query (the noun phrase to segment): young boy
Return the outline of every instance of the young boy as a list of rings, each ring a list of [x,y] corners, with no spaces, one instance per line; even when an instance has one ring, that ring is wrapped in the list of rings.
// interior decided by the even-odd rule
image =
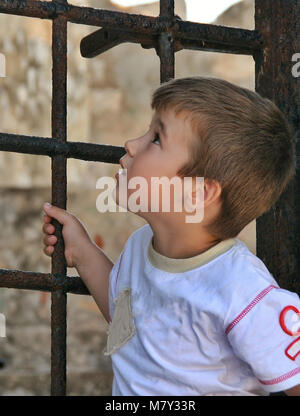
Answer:
[[[125,142],[126,153],[119,162],[127,174],[127,181],[135,177],[143,177],[151,190],[151,178],[165,176],[169,178],[204,177],[204,218],[198,223],[187,223],[185,211],[150,212],[151,193],[147,210],[136,213],[148,222],[132,234],[115,264],[92,241],[80,220],[65,210],[44,205],[45,254],[52,255],[57,238],[52,235],[55,229],[50,223],[52,217],[62,223],[67,265],[76,268],[109,324],[106,354],[111,356],[114,374],[112,395],[267,395],[271,392],[285,391],[292,395],[300,395],[300,300],[298,295],[281,288],[261,260],[251,252],[243,242],[236,237],[246,225],[269,209],[277,200],[295,174],[295,151],[290,128],[283,114],[273,103],[254,92],[217,78],[196,76],[169,80],[154,91],[151,106],[155,111],[149,130],[142,136]],[[183,199],[190,205],[196,202],[196,187],[194,183],[184,191]],[[119,179],[117,179],[116,202],[119,203]],[[133,191],[128,188],[128,200]]]

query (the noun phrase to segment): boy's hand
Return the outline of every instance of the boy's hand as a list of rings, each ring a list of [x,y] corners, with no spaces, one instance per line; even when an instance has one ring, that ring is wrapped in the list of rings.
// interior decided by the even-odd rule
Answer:
[[[63,209],[53,205],[49,207],[45,203],[42,208],[46,214],[44,220],[43,230],[46,235],[44,239],[44,253],[49,256],[53,255],[55,245],[57,241],[57,237],[53,235],[55,229],[54,225],[50,223],[53,217],[62,225],[62,233],[65,249],[64,253],[68,267],[75,267],[94,299],[107,322],[110,322],[109,307],[109,281],[110,273],[114,264],[111,260],[91,239],[85,227],[78,218],[69,212]]]
[[[55,232],[55,228],[51,221],[54,217],[59,223],[63,225],[62,232],[65,248],[65,256],[68,267],[77,267],[82,260],[84,247],[93,243],[86,229],[79,219],[69,212],[52,204],[49,208],[45,203],[42,208],[46,214],[44,217],[43,231],[46,235],[43,241],[45,245],[43,252],[48,256],[52,256],[57,239],[56,235],[51,235]]]

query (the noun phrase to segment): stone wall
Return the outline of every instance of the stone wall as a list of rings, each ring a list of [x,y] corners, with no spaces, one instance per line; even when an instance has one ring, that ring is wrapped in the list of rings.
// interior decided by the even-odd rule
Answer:
[[[68,140],[123,146],[128,138],[137,137],[146,131],[152,116],[150,101],[151,94],[159,84],[159,59],[154,49],[144,49],[138,44],[122,44],[92,59],[81,58],[79,47],[81,39],[98,28],[68,23],[68,98],[67,102]],[[0,132],[36,136],[51,137],[51,88],[52,62],[51,57],[52,21],[0,14],[0,51],[6,56],[6,78],[0,78]],[[15,269],[49,273],[51,269],[51,260],[42,251],[43,202],[51,200],[51,160],[48,156],[25,155],[0,151],[0,220],[2,232],[0,238],[0,268]],[[0,372],[0,395],[50,395],[50,294],[26,290],[0,289],[0,311],[6,315],[6,338],[0,338],[0,357],[5,359],[6,365]],[[67,395],[111,395],[112,370],[110,358],[102,354],[106,339],[107,325],[92,297],[68,294],[68,315],[67,358]],[[96,199],[99,193],[95,187],[97,179],[103,175],[114,176],[118,169],[118,165],[68,159],[68,192],[67,209],[79,217],[85,224],[92,237],[105,251],[112,260],[116,261],[130,234],[146,222],[132,213],[99,213],[96,209]],[[219,77],[254,90],[254,64],[253,57],[183,50],[175,54],[175,77],[194,75],[210,75]],[[254,15],[253,0],[245,0],[229,8],[213,23],[250,29],[254,28]],[[137,7],[119,8],[106,0],[73,1],[72,4],[156,16],[160,13],[158,2]],[[255,220],[241,232],[241,237],[255,253]],[[176,0],[176,14],[185,19],[185,2]],[[68,275],[77,275],[75,268],[68,268]]]

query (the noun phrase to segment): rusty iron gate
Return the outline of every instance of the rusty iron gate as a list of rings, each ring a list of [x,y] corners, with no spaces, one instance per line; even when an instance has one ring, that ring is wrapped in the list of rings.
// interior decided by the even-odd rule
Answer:
[[[52,20],[52,134],[50,138],[0,133],[0,150],[4,151],[42,155],[51,157],[52,177],[52,203],[66,210],[66,195],[67,187],[66,164],[67,158],[118,164],[125,151],[123,147],[68,141],[66,136],[67,60],[67,22],[102,27],[81,40],[80,48],[82,56],[91,58],[123,42],[139,43],[143,48],[154,48],[160,60],[160,83],[174,78],[174,54],[182,49],[252,55],[255,62],[255,89],[259,94],[272,100],[285,114],[295,133],[295,140],[299,140],[300,112],[300,77],[292,76],[292,56],[300,51],[300,0],[255,0],[255,30],[189,22],[174,14],[174,0],[160,0],[160,16],[153,17],[72,5],[65,0],[40,1],[36,0],[0,0],[0,13],[32,17]],[[0,269],[0,287],[27,289],[51,292],[51,395],[66,395],[66,305],[68,292],[89,295],[89,291],[78,276],[67,276],[61,224],[53,219],[57,241],[55,250],[51,260],[51,274],[14,270]],[[299,224],[300,200],[300,178],[297,170],[297,176],[271,210],[257,219],[257,256],[263,260],[282,288],[300,293],[299,276],[300,228]],[[299,159],[299,141],[297,149]],[[205,1],[200,6],[205,8]]]

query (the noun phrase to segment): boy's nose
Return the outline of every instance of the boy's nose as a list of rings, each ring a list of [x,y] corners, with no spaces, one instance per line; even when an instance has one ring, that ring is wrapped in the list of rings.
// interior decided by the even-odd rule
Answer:
[[[128,156],[133,157],[133,152],[132,154],[133,150],[132,152],[131,141],[133,140],[127,140],[124,145],[126,152],[130,155]]]

